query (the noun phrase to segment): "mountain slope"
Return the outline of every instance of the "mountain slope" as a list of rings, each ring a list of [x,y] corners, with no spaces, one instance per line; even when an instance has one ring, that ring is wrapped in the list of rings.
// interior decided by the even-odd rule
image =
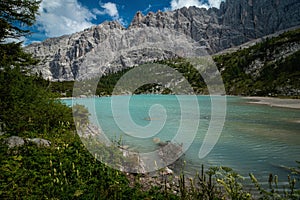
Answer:
[[[92,27],[81,32],[57,38],[52,38],[40,43],[30,45],[24,49],[32,53],[41,60],[40,64],[34,69],[38,72],[41,71],[44,78],[51,80],[69,80],[84,79],[109,73],[114,72],[143,63],[173,58],[179,56],[186,56],[196,48],[205,47],[209,54],[215,53],[220,51],[275,32],[281,30],[300,25],[300,2],[297,0],[288,0],[284,1],[274,0],[242,0],[238,1],[228,0],[221,4],[220,9],[213,8],[208,10],[194,7],[180,9],[175,11],[150,13],[145,16],[138,12],[135,16],[130,26],[126,29],[116,22],[106,22],[97,26]],[[182,48],[186,52],[182,55],[181,52]]]
[[[213,58],[222,76],[227,95],[232,95],[287,96],[300,97],[300,29],[295,30],[286,32],[272,38],[267,38],[263,41],[249,47],[234,51],[213,55]],[[166,60],[158,62],[175,69],[182,74],[191,85],[196,94],[208,94],[207,88],[205,83],[198,71],[189,63],[187,59],[181,58]],[[120,71],[102,76],[99,81],[95,94],[100,96],[107,95],[111,95],[116,84],[121,77],[131,69],[125,69]],[[67,96],[72,96],[73,82],[52,82],[51,87],[52,91]],[[166,88],[155,84],[148,84],[138,89],[135,93],[173,93]],[[95,79],[85,81],[85,86],[99,80]]]
[[[259,43],[251,47],[247,48],[231,53],[223,54],[214,56],[214,59],[218,67],[222,74],[223,79],[226,88],[227,94],[260,95],[270,95],[275,96],[279,95],[288,96],[300,96],[300,90],[300,29],[287,32],[273,38],[266,38],[264,42]]]

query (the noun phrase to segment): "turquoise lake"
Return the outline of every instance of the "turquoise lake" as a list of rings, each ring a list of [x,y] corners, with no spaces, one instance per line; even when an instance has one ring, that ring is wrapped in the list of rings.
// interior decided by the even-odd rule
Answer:
[[[296,160],[300,161],[300,110],[295,109],[272,107],[264,105],[250,104],[249,101],[240,97],[227,96],[227,109],[224,127],[220,137],[213,149],[205,158],[199,159],[198,154],[209,125],[211,117],[211,100],[209,96],[197,96],[200,110],[200,122],[195,139],[190,147],[184,155],[184,160],[186,160],[186,170],[188,174],[194,175],[196,171],[200,171],[202,163],[205,167],[216,166],[225,166],[233,168],[247,179],[250,172],[254,174],[259,181],[267,183],[269,174],[278,175],[280,183],[286,183],[289,172],[285,167],[297,167]],[[145,152],[153,150],[158,146],[153,142],[153,138],[158,138],[162,141],[172,140],[176,133],[180,124],[181,114],[180,105],[175,95],[133,95],[130,100],[129,109],[122,109],[122,100],[123,96],[119,96],[120,103],[119,116],[113,115],[111,107],[111,97],[91,98],[76,99],[76,103],[82,104],[91,107],[91,102],[95,107],[96,115],[101,128],[108,138],[117,138],[122,137],[124,143],[139,152]],[[149,113],[149,109],[156,104],[163,106],[167,115],[166,121],[162,129],[154,136],[148,137],[146,132],[144,138],[139,138],[124,134],[115,121],[120,120],[125,116],[128,110],[132,119],[139,126],[147,126],[151,120],[163,120],[158,115],[154,117],[150,118]],[[185,123],[194,122],[196,115],[192,111]],[[180,99],[189,105],[190,96],[184,96]],[[72,100],[62,100],[68,105],[72,105]]]

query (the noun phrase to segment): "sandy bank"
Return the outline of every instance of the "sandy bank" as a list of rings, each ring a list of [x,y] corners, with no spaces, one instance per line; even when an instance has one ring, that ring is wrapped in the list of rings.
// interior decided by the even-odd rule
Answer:
[[[249,103],[256,104],[267,105],[273,107],[271,106],[278,107],[289,108],[300,109],[300,99],[284,99],[268,97],[244,97],[244,99],[246,99],[250,100]]]
[[[72,97],[61,97],[57,99],[63,100],[67,100],[71,99],[71,100],[75,98]]]

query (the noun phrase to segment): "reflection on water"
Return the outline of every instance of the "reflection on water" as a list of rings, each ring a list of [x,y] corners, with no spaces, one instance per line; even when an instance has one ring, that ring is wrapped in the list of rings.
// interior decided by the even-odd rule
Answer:
[[[267,181],[269,173],[278,174],[280,183],[286,182],[288,172],[287,167],[293,167],[297,166],[295,161],[300,159],[300,110],[272,107],[254,104],[248,104],[246,100],[239,97],[227,97],[227,113],[225,125],[221,136],[217,144],[206,158],[199,160],[198,153],[209,124],[211,113],[209,96],[199,96],[200,116],[200,125],[194,142],[186,153],[184,158],[187,162],[186,170],[189,174],[193,174],[201,169],[201,164],[207,166],[224,166],[231,167],[242,175],[247,177],[250,171],[261,181]],[[140,152],[147,152],[156,149],[157,145],[153,140],[167,141],[172,140],[178,130],[180,124],[181,114],[178,101],[174,95],[138,95],[132,97],[129,108],[132,119],[135,123],[141,126],[146,126],[153,120],[160,120],[160,118],[151,118],[148,113],[151,106],[155,104],[163,105],[167,113],[167,119],[165,124],[161,131],[153,137],[147,138],[135,138],[128,135],[124,135],[115,123],[114,119],[122,120],[122,116],[117,117],[112,115],[110,101],[109,97],[95,99],[96,105],[97,117],[102,129],[109,138],[120,137],[121,134],[125,143]],[[194,113],[190,113],[184,123],[188,123],[195,119]],[[69,105],[71,100],[63,100]],[[187,95],[183,100],[190,101]],[[88,100],[81,99],[81,104]],[[146,136],[152,133],[142,133]]]

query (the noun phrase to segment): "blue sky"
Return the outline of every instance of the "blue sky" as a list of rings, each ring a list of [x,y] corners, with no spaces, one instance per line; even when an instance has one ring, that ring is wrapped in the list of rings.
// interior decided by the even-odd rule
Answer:
[[[129,25],[134,15],[138,10],[145,14],[146,14],[150,11],[156,12],[159,10],[165,11],[166,10],[173,10],[185,7],[193,6],[209,8],[210,7],[219,7],[221,0],[146,0],[129,1],[121,0],[48,0],[43,0],[40,6],[39,11],[40,14],[37,18],[37,22],[30,30],[34,33],[25,39],[25,44],[41,41],[50,37],[56,37],[81,31],[94,25],[100,24],[106,20],[118,20],[125,28]]]

